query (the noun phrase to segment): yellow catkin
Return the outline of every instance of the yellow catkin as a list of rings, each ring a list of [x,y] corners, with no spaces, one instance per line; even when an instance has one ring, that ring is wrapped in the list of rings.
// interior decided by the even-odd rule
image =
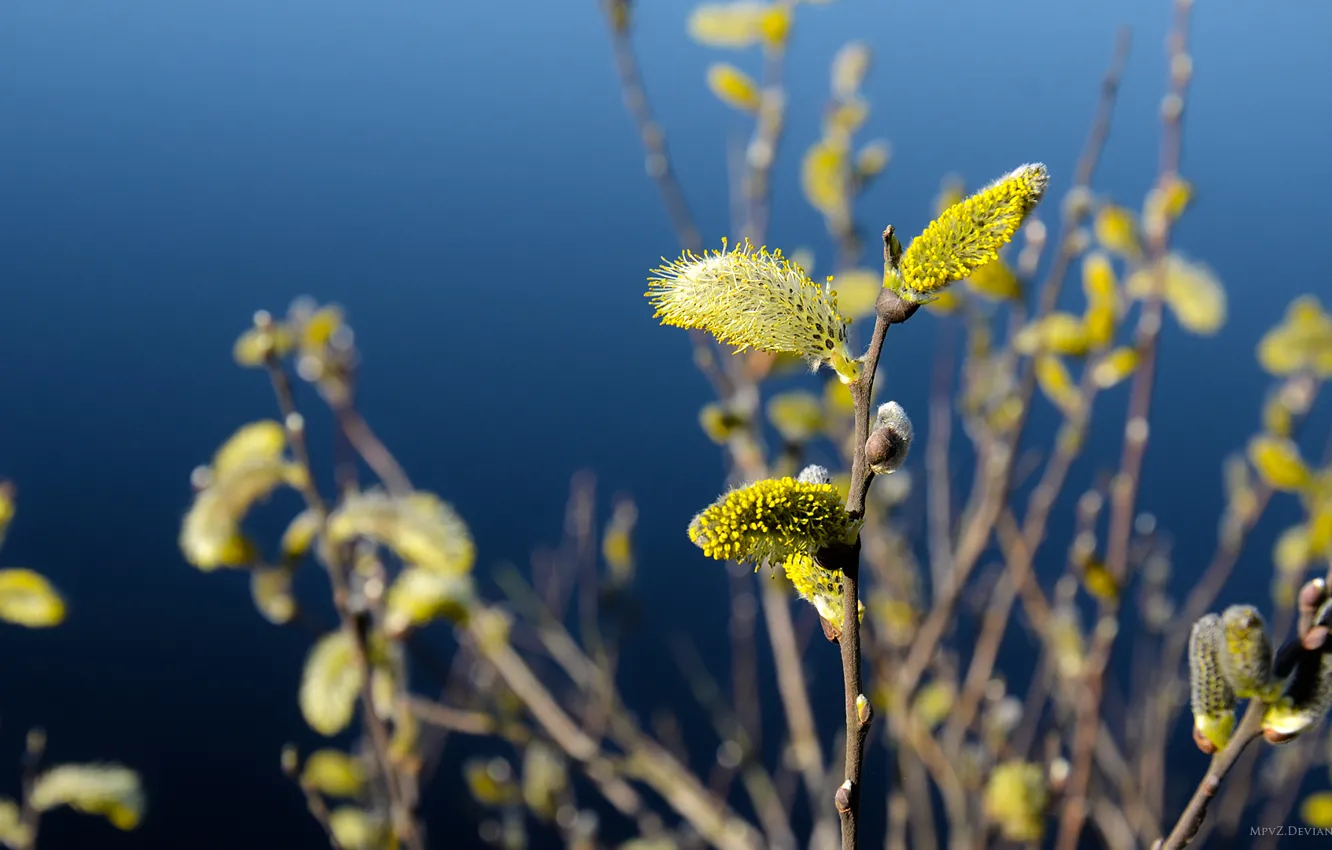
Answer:
[[[1044,815],[1049,802],[1049,789],[1045,774],[1039,765],[1011,759],[995,766],[988,777],[983,794],[983,808],[987,819],[996,825],[1006,840],[1017,842],[1039,842],[1044,833]]]
[[[1313,481],[1312,473],[1302,458],[1298,447],[1293,441],[1263,434],[1251,438],[1248,447],[1248,456],[1258,474],[1267,484],[1275,489],[1289,491],[1299,491],[1308,487]]]
[[[821,433],[825,425],[822,402],[819,398],[811,393],[802,391],[793,391],[774,395],[767,404],[766,410],[769,421],[785,441],[792,444],[800,444],[809,441]]]
[[[36,779],[30,794],[30,804],[38,813],[65,805],[83,813],[104,816],[116,827],[123,830],[135,829],[141,819],[145,805],[145,798],[140,777],[135,771],[117,764],[95,763],[91,764],[66,764],[55,766],[45,771]]]
[[[844,619],[842,572],[825,569],[809,553],[797,553],[787,557],[783,563],[783,570],[801,598],[813,605],[823,619],[839,627]]]
[[[708,87],[719,100],[737,110],[748,112],[757,112],[762,99],[758,85],[750,76],[734,66],[727,63],[715,63],[708,68],[707,79]]]
[[[1319,652],[1306,654],[1298,661],[1294,670],[1286,680],[1282,695],[1269,705],[1264,714],[1262,727],[1267,738],[1276,744],[1289,741],[1320,722],[1332,705],[1332,655]]]
[[[997,258],[999,249],[1011,240],[1027,216],[1041,200],[1048,184],[1048,173],[1044,165],[1039,163],[1020,166],[964,200],[949,207],[914,240],[902,255],[898,274],[892,275],[889,283],[902,298],[913,303],[923,303],[932,299],[950,282],[962,279]]]
[[[751,46],[765,38],[765,19],[770,9],[766,4],[749,0],[741,0],[741,2],[703,4],[695,8],[687,20],[687,31],[691,38],[701,44],[709,47],[739,49]]]
[[[325,634],[311,649],[306,660],[299,692],[299,707],[308,724],[316,731],[327,736],[332,736],[343,730],[351,721],[364,679],[360,668],[356,663],[352,639],[344,630]]]
[[[826,545],[843,539],[852,525],[843,507],[841,496],[833,484],[807,483],[786,477],[760,481],[729,492],[694,518],[689,527],[689,537],[709,557],[719,560],[734,560],[760,564],[765,560],[780,561],[793,554],[811,553]]]
[[[1244,699],[1263,696],[1271,679],[1272,647],[1261,614],[1252,605],[1233,605],[1224,611],[1221,618],[1222,636],[1220,659],[1221,670],[1235,696]]]
[[[1302,372],[1310,372],[1321,378],[1332,377],[1332,317],[1324,312],[1318,299],[1312,296],[1303,296],[1294,300],[1288,308],[1282,323],[1265,334],[1257,348],[1258,360],[1264,369],[1273,375],[1287,375]]]
[[[66,610],[64,602],[59,594],[46,578],[32,570],[20,568],[0,569],[0,620],[32,628],[54,627],[64,620]]]
[[[778,251],[770,253],[745,241],[731,249],[697,255],[687,251],[682,257],[653,270],[647,294],[663,325],[706,330],[722,342],[734,345],[741,351],[751,348],[774,353],[794,353],[815,364],[826,363],[846,382],[859,377],[859,362],[851,356],[847,343],[847,326],[851,321],[838,312],[836,294],[830,283],[816,284]]]
[[[1199,619],[1192,628],[1189,646],[1190,696],[1196,736],[1200,736],[1217,750],[1225,746],[1233,731],[1235,722],[1234,711],[1235,695],[1222,671],[1221,654],[1224,637],[1221,617],[1215,614],[1208,614]]]
[[[475,547],[467,527],[451,506],[432,493],[421,491],[398,497],[375,491],[349,496],[328,518],[326,530],[330,543],[339,544],[360,537],[371,539],[391,548],[404,562],[448,575],[460,575],[471,570],[475,559]]]

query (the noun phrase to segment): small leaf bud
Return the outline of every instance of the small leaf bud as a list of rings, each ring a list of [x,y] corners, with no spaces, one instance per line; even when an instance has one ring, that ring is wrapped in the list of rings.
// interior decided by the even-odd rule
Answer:
[[[875,417],[870,436],[866,444],[866,455],[872,471],[877,474],[888,474],[900,468],[906,458],[913,436],[913,427],[904,409],[894,400],[881,405]]]

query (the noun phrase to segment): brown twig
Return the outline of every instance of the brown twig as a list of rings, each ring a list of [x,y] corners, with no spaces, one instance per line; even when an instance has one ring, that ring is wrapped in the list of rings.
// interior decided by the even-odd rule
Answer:
[[[665,134],[654,116],[647,98],[637,60],[630,37],[630,31],[627,20],[621,21],[613,14],[616,0],[609,0],[603,4],[611,34],[616,66],[624,104],[633,121],[645,153],[645,169],[657,187],[681,247],[687,250],[698,250],[700,246],[699,233],[680,185],[675,175],[667,148]]]
[[[820,562],[843,573],[843,623],[839,641],[843,666],[846,734],[843,783],[836,794],[836,807],[841,817],[843,850],[854,850],[859,846],[858,823],[861,775],[865,745],[872,715],[869,703],[863,692],[860,666],[861,644],[858,589],[860,538],[858,534],[853,543],[830,547],[818,553]],[[853,457],[846,511],[856,520],[863,518],[867,493],[874,474],[867,459],[866,444],[869,437],[874,379],[888,329],[893,324],[905,322],[917,308],[905,302],[890,289],[881,290],[876,306],[876,320],[859,378],[849,385],[854,405]],[[895,265],[897,260],[892,226],[883,232],[885,263]]]
[[[680,816],[709,841],[718,846],[737,849],[761,846],[762,835],[711,793],[666,748],[644,735],[620,700],[607,673],[582,651],[565,626],[537,604],[538,598],[514,571],[496,577],[509,595],[538,620],[537,635],[548,654],[580,690],[592,694],[611,694],[610,737],[627,753],[619,772],[645,781]],[[473,641],[550,736],[568,755],[583,763],[598,749],[596,743],[581,730],[522,658],[506,643],[492,647]]]
[[[951,548],[952,512],[949,453],[952,430],[952,396],[951,389],[954,366],[953,350],[956,344],[953,324],[941,329],[931,382],[927,443],[925,463],[928,487],[929,562],[933,588],[943,587],[945,577],[951,572]]]
[[[364,725],[389,797],[390,815],[396,833],[411,850],[425,850],[423,828],[417,817],[415,795],[408,786],[410,779],[400,775],[389,753],[389,734],[384,721],[375,711],[372,687],[372,665],[369,658],[366,613],[353,610],[347,580],[345,553],[338,547],[323,545],[321,551],[333,589],[334,602],[342,630],[350,638],[355,663],[361,674],[362,684],[360,698]],[[329,507],[316,488],[305,436],[304,418],[297,409],[290,379],[280,361],[271,354],[265,361],[296,461],[305,471],[302,492],[308,507],[318,515],[321,525],[320,540],[325,539],[322,527],[327,520]],[[356,435],[343,431],[351,444],[358,449],[366,448],[373,457],[381,454],[389,457],[387,484],[396,484],[391,470],[400,468],[354,410],[348,418],[347,395],[340,400],[335,395],[325,394],[338,422],[359,422],[361,426]],[[371,464],[378,472],[381,467]]]
[[[1182,703],[1165,699],[1166,692],[1175,686],[1177,672],[1182,662],[1192,624],[1210,609],[1233,571],[1250,533],[1264,514],[1273,494],[1272,489],[1260,479],[1254,484],[1252,508],[1242,515],[1228,519],[1219,536],[1212,556],[1200,579],[1193,584],[1175,622],[1179,625],[1166,633],[1159,656],[1159,681],[1152,697],[1143,701],[1145,720],[1143,724],[1145,735],[1139,767],[1139,774],[1147,797],[1160,803],[1164,790],[1166,736]],[[1321,388],[1321,382],[1307,375],[1292,377],[1295,392],[1308,397],[1310,406]],[[1298,418],[1292,424],[1293,432],[1299,428],[1304,419]]]
[[[324,833],[331,850],[343,850],[331,825],[330,811],[325,801],[316,788],[303,778],[298,768],[298,757],[293,749],[289,750],[292,758],[288,759],[288,750],[283,753],[283,770],[286,775],[301,791],[308,810],[313,818],[317,822]]]
[[[1149,418],[1156,372],[1157,348],[1163,313],[1161,296],[1171,225],[1165,214],[1147,226],[1148,255],[1157,278],[1153,293],[1145,300],[1137,325],[1136,348],[1139,362],[1132,379],[1120,469],[1112,485],[1106,569],[1120,587],[1127,585],[1129,544],[1149,432]],[[1118,629],[1116,604],[1102,604],[1101,621],[1095,631],[1084,669],[1084,685],[1078,707],[1071,773],[1056,846],[1062,850],[1075,850],[1086,814],[1088,786],[1105,675]],[[1181,150],[1181,119],[1189,77],[1186,69],[1188,28],[1192,0],[1175,0],[1173,21],[1166,51],[1171,64],[1170,88],[1162,107],[1162,138],[1157,190],[1164,191],[1169,180],[1177,179]]]
[[[779,149],[785,121],[786,95],[782,87],[786,50],[786,45],[766,47],[764,70],[764,84],[753,137],[745,156],[746,169],[743,184],[748,213],[744,234],[757,244],[764,241],[770,212],[771,174]],[[793,15],[796,0],[780,0],[788,15]]]
[[[737,772],[754,808],[757,819],[767,838],[768,846],[780,850],[792,850],[796,845],[795,836],[791,829],[789,811],[780,804],[773,778],[756,759],[758,748],[746,729],[743,721],[736,711],[722,699],[723,691],[706,667],[706,663],[692,642],[682,638],[675,642],[675,655],[682,672],[689,682],[699,704],[709,712],[716,732],[723,742],[729,742],[739,747],[740,763],[724,769],[727,782]],[[726,798],[725,785],[713,787],[713,792],[720,798]],[[749,695],[748,700],[757,702],[757,693]]]
[[[1187,845],[1197,832],[1206,816],[1209,803],[1219,790],[1222,781],[1249,745],[1262,734],[1261,725],[1265,707],[1259,700],[1253,700],[1249,704],[1241,721],[1226,746],[1214,756],[1204,777],[1169,835],[1155,844],[1153,850],[1177,850]]]
[[[19,831],[15,838],[14,850],[33,850],[36,845],[42,813],[34,806],[32,798],[40,772],[41,764],[46,748],[46,735],[43,729],[35,728],[28,731],[22,762],[21,789],[19,813]]]
[[[358,411],[348,403],[334,398],[328,398],[338,425],[347,440],[375,474],[384,484],[389,493],[396,496],[402,496],[411,493],[413,489],[410,480],[401,466],[375,434]]]
[[[977,471],[964,515],[965,523],[953,555],[952,576],[949,588],[936,602],[913,645],[899,680],[899,687],[909,692],[915,688],[951,622],[961,590],[984,549],[1010,488],[1011,460],[1025,430],[1035,386],[1034,369],[1028,363],[1019,382],[1020,417],[1006,439],[990,438],[985,444],[976,465]],[[1117,33],[1112,60],[1102,80],[1101,92],[1092,125],[1075,169],[1073,191],[1087,191],[1108,137],[1117,95],[1131,44],[1131,30],[1122,27]],[[1036,318],[1040,318],[1053,310],[1076,252],[1074,242],[1069,237],[1080,225],[1085,212],[1071,204],[1064,217],[1051,266],[1042,284]]]
[[[416,717],[429,724],[462,734],[476,736],[486,736],[495,734],[498,730],[498,725],[492,716],[484,712],[449,706],[420,697],[413,696],[409,700],[409,708]]]
[[[764,582],[760,594],[767,630],[773,649],[779,695],[785,712],[791,739],[790,743],[795,761],[811,801],[818,801],[823,793],[823,785],[826,779],[823,753],[808,696],[808,690],[792,621],[787,597],[775,582]]]

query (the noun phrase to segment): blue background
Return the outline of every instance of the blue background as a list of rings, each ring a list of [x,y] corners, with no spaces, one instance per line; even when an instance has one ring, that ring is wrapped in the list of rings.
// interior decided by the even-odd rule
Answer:
[[[145,773],[151,812],[140,831],[124,837],[102,824],[66,815],[50,817],[43,846],[319,847],[320,835],[276,765],[283,741],[313,745],[293,699],[307,637],[260,621],[241,575],[202,575],[182,562],[174,538],[189,498],[188,475],[236,426],[273,410],[265,379],[232,366],[229,347],[256,307],[280,311],[300,293],[346,304],[364,352],[363,410],[418,483],[456,502],[477,537],[483,570],[557,538],[572,472],[598,470],[603,516],[612,491],[631,491],[640,503],[641,594],[651,602],[648,635],[684,631],[715,646],[726,604],[724,572],[698,558],[681,529],[721,487],[721,460],[695,419],[710,390],[691,364],[686,334],[657,328],[642,294],[647,270],[676,247],[621,100],[597,2],[266,0],[6,0],[0,7],[0,473],[20,484],[19,514],[0,562],[42,569],[71,601],[68,623],[52,632],[0,628],[0,791],[14,793],[23,730],[47,726],[53,759],[120,759]],[[1098,189],[1135,208],[1155,175],[1168,5],[1160,0],[894,3],[847,0],[800,9],[789,59],[789,128],[775,186],[770,245],[813,247],[825,266],[832,253],[821,221],[798,194],[798,154],[816,138],[832,53],[853,36],[877,51],[865,88],[875,108],[864,135],[890,138],[895,159],[860,207],[871,228],[890,222],[909,235],[926,224],[942,175],[957,171],[973,186],[1028,160],[1049,164],[1055,199],[1067,188],[1118,24],[1132,24],[1136,39]],[[1178,231],[1179,247],[1215,266],[1230,292],[1231,321],[1215,339],[1199,340],[1168,326],[1143,504],[1177,537],[1176,574],[1182,588],[1210,556],[1221,499],[1219,461],[1256,427],[1264,382],[1251,352],[1294,294],[1324,291],[1332,94],[1326,86],[1332,6],[1315,0],[1278,0],[1257,13],[1251,3],[1211,0],[1197,5],[1184,172],[1198,187],[1197,204]],[[728,231],[726,146],[743,138],[744,122],[705,90],[708,62],[734,60],[757,73],[757,54],[718,54],[686,39],[686,2],[639,0],[635,38],[648,88],[708,245]],[[924,316],[891,339],[884,366],[893,396],[923,411],[927,376],[918,366],[940,323]],[[673,669],[663,641],[639,639],[625,668],[630,702],[646,707],[680,702]],[[444,769],[431,800],[434,833],[466,842],[475,829],[452,769]],[[1257,537],[1226,593],[1264,600],[1274,523]],[[836,661],[824,651],[813,680],[830,736],[841,708]],[[1075,488],[1116,459],[1119,427],[1112,419],[1093,434],[1094,462],[1075,469]],[[1063,547],[1050,547],[1045,569],[1060,569]]]

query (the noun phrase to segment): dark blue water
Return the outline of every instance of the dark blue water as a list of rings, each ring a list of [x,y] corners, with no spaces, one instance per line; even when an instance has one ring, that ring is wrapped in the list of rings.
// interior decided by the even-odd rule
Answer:
[[[676,247],[620,100],[597,2],[222,2],[9,0],[0,6],[0,473],[20,483],[20,512],[0,562],[41,568],[71,600],[68,624],[50,632],[0,628],[0,792],[14,793],[23,730],[45,724],[54,759],[120,759],[145,773],[152,812],[130,837],[76,816],[51,817],[43,846],[319,847],[320,837],[276,763],[283,741],[315,745],[294,704],[306,638],[260,621],[240,575],[201,575],[184,564],[174,543],[192,469],[237,425],[272,412],[266,381],[231,366],[229,345],[257,307],[278,311],[304,292],[346,305],[365,355],[363,410],[419,483],[457,503],[477,537],[483,565],[524,561],[535,544],[557,538],[571,473],[598,470],[603,509],[613,491],[632,491],[641,506],[642,593],[651,603],[648,636],[680,631],[714,647],[725,608],[725,575],[687,545],[683,526],[721,487],[720,457],[695,424],[709,389],[690,364],[685,334],[656,327],[642,294],[647,270]],[[1118,24],[1135,27],[1135,46],[1099,188],[1135,207],[1154,176],[1167,4],[1156,2],[844,2],[801,9],[790,59],[789,147],[777,170],[770,244],[833,256],[821,222],[799,197],[796,154],[816,138],[831,53],[850,36],[875,45],[868,135],[892,139],[894,163],[864,199],[865,220],[913,233],[925,224],[942,175],[959,171],[973,186],[1030,159],[1049,164],[1056,198],[1067,186]],[[1179,246],[1216,267],[1230,291],[1231,321],[1215,339],[1197,340],[1168,327],[1144,502],[1175,535],[1182,588],[1210,554],[1220,497],[1218,461],[1256,427],[1263,382],[1252,347],[1296,293],[1328,290],[1322,261],[1332,169],[1324,152],[1332,121],[1325,42],[1332,33],[1332,7],[1309,0],[1198,3],[1184,171],[1198,186],[1198,202],[1179,230]],[[686,40],[687,2],[638,2],[637,39],[648,87],[708,243],[727,230],[725,146],[745,129],[705,91],[704,67],[719,56]],[[918,368],[939,323],[923,316],[894,337],[884,364],[893,396],[922,411],[928,374]],[[661,640],[639,639],[625,682],[632,702],[645,708],[679,701],[678,681],[641,671],[674,669]],[[447,770],[430,814],[435,833],[469,841],[472,814]],[[1264,598],[1269,533],[1241,566],[1226,596]],[[1078,485],[1117,456],[1118,425],[1101,427]],[[840,688],[831,656],[816,667],[830,735],[837,721]]]

